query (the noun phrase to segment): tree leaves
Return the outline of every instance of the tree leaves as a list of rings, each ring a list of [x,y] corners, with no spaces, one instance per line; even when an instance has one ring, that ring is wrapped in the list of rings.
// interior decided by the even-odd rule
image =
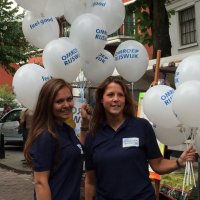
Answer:
[[[6,70],[12,74],[14,74],[15,70],[12,66],[13,63],[27,62],[27,61],[30,56],[29,52],[34,51],[36,55],[37,53],[38,55],[38,49],[30,45],[26,40],[22,31],[22,22],[24,15],[24,13],[19,14],[19,7],[17,7],[13,8],[13,2],[12,2],[8,0],[0,0],[0,65]]]
[[[3,85],[5,86],[1,86],[0,89],[0,107],[3,107],[5,103],[6,103],[12,107],[13,108],[17,107],[17,103],[15,101],[15,97],[12,92],[9,86],[7,85]]]

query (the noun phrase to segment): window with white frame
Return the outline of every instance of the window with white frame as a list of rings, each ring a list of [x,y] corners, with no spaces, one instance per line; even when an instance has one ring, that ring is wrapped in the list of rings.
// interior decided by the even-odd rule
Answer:
[[[196,33],[195,16],[195,11],[194,6],[193,6],[186,9],[179,11],[179,15],[180,33],[180,39],[181,45],[186,45],[191,44],[196,42]]]

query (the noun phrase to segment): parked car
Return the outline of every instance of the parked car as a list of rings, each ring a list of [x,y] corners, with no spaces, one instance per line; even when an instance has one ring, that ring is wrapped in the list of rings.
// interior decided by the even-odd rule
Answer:
[[[19,127],[19,123],[21,111],[24,109],[22,108],[15,108],[17,109],[13,109],[7,113],[2,117],[1,116],[0,123],[0,134],[3,134],[4,136],[4,140],[5,144],[19,144],[23,145],[23,139],[22,134],[20,134],[18,133]]]
[[[3,108],[0,108],[0,116],[1,116],[3,112]]]

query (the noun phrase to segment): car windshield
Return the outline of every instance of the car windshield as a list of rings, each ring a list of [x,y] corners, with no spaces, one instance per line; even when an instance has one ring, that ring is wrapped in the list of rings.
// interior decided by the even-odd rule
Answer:
[[[1,123],[5,122],[18,121],[19,121],[21,111],[19,110],[14,110],[10,111],[10,112],[5,114],[1,119],[0,121]]]

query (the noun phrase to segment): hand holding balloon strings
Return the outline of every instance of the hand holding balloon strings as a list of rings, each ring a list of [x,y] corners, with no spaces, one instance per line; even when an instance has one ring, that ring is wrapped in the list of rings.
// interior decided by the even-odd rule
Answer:
[[[194,143],[197,132],[197,128],[192,128],[191,131],[191,135],[190,144],[186,143],[187,147],[187,148],[182,154],[178,160],[180,166],[184,166],[185,164],[185,171],[183,180],[182,191],[182,197],[185,189],[185,186],[192,184],[196,187],[196,185],[194,173],[192,162],[195,160],[195,154],[196,150],[194,148]],[[187,138],[185,138],[186,139],[187,141]],[[186,137],[186,135],[184,136]]]
[[[84,102],[81,107],[81,114],[82,118],[81,125],[82,127],[87,128],[89,127],[89,123],[91,118],[92,110],[90,106],[85,102]]]

